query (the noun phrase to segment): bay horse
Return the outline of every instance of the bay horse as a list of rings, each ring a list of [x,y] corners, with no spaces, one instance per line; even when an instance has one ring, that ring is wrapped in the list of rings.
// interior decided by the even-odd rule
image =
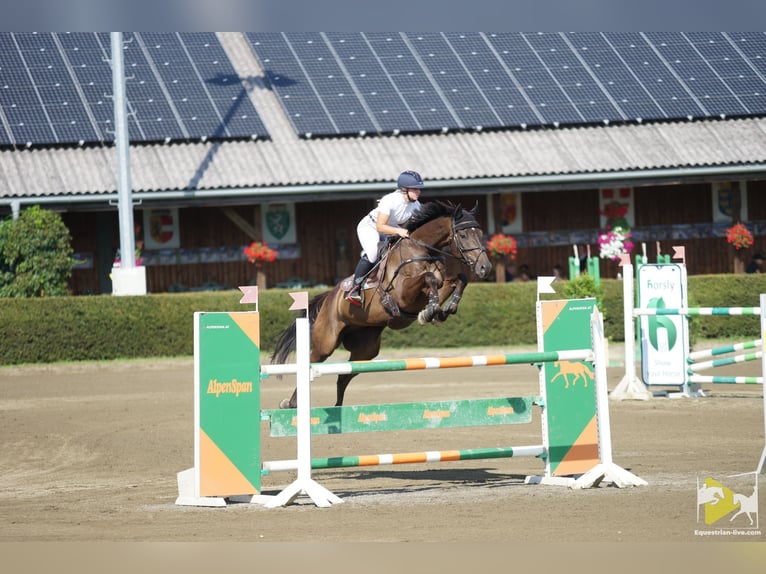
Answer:
[[[360,308],[346,301],[344,295],[351,285],[352,276],[338,283],[335,287],[312,298],[307,311],[311,332],[310,363],[324,362],[341,344],[350,353],[349,361],[371,360],[379,354],[382,333],[386,327],[396,330],[406,328],[416,320],[421,324],[441,322],[456,311],[470,274],[485,279],[493,268],[486,252],[482,229],[476,219],[477,204],[471,211],[448,202],[425,202],[419,211],[404,226],[409,232],[409,237],[396,239],[371,273],[363,287],[363,303]],[[294,323],[279,335],[271,359],[271,363],[284,363],[295,346],[296,331]],[[346,387],[357,374],[340,374],[337,380],[336,406],[342,406]],[[296,408],[297,397],[295,390],[290,399],[281,400],[280,408]],[[379,281],[369,281],[375,275]]]

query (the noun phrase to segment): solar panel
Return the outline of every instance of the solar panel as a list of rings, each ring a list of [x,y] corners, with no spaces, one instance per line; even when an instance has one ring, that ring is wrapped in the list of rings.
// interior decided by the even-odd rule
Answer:
[[[111,63],[111,38],[109,33],[0,33],[0,144],[34,145],[110,142],[114,140]],[[149,34],[127,33],[123,36],[129,135],[131,140],[145,142],[268,137],[268,133],[214,33],[181,33]]]
[[[287,115],[300,135],[338,135],[553,126],[763,115],[766,111],[766,33],[684,32],[558,33],[450,33],[248,33],[248,39]]]
[[[392,133],[400,131],[431,131],[459,127],[458,118],[449,111],[447,102],[437,92],[437,84],[427,77],[428,73],[417,60],[417,56],[405,43],[401,34],[281,33],[248,33],[252,46],[296,131],[303,136],[345,134]]]

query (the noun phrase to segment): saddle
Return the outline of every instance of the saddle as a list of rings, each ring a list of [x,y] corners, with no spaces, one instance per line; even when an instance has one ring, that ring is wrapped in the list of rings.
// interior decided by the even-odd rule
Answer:
[[[392,247],[397,243],[400,237],[388,237],[386,241],[382,242],[379,248],[378,259],[373,267],[364,278],[361,287],[364,297],[364,291],[371,289],[379,288],[384,279],[387,259]],[[401,311],[391,295],[383,289],[379,289],[380,299],[382,305],[387,312],[394,318],[401,316]],[[353,274],[342,280],[340,288],[344,291],[350,290],[353,286],[354,275]]]

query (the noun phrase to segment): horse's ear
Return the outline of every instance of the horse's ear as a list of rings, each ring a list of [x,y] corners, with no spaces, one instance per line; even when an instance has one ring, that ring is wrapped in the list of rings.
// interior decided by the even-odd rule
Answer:
[[[475,217],[477,212],[478,212],[479,203],[478,200],[477,200],[474,206],[469,212],[471,215]]]
[[[462,213],[462,208],[461,204],[457,204],[454,211],[453,215],[453,219],[457,220],[461,219]]]

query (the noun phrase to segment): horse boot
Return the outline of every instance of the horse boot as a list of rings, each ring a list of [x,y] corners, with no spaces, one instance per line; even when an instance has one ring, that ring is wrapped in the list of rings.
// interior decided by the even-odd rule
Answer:
[[[360,259],[355,270],[352,288],[346,293],[345,298],[347,301],[353,305],[361,307],[363,304],[363,295],[361,287],[367,274],[371,271],[374,266],[374,264],[368,260],[367,256],[363,255]]]

